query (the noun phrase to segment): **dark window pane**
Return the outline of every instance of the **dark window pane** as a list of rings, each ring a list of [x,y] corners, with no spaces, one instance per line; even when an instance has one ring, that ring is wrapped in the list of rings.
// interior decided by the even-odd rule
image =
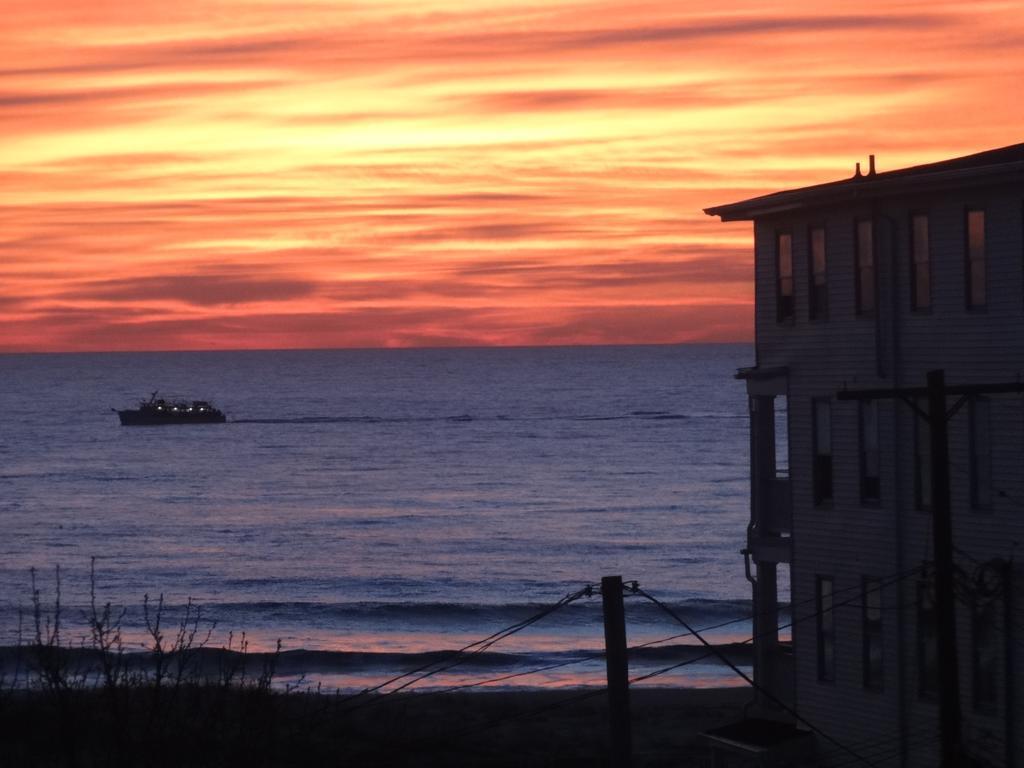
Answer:
[[[970,271],[970,307],[980,307],[985,305],[986,301],[985,281],[986,265],[983,259],[971,260]]]
[[[881,690],[883,686],[883,648],[881,594],[881,583],[876,580],[864,578],[862,582],[862,598],[863,602],[862,615],[863,647],[863,683],[865,688],[872,690]]]
[[[865,611],[865,619],[869,621],[880,622],[882,618],[881,603],[881,583],[876,580],[868,580],[865,584],[865,595],[864,599]]]
[[[830,681],[835,680],[835,632],[833,608],[833,581],[831,577],[818,577],[817,582],[816,606],[817,620],[818,672],[819,680]]]
[[[914,419],[915,433],[915,506],[919,509],[929,509],[931,505],[931,458],[930,431],[927,421],[914,411],[912,417]],[[928,404],[923,400],[918,400],[917,405],[920,410],[927,412]]]
[[[831,455],[831,423],[830,402],[826,399],[815,399],[814,404],[814,425],[815,453],[821,455]]]
[[[912,277],[911,284],[913,309],[926,309],[931,305],[930,288],[930,257],[928,215],[919,214],[914,216],[912,220]]]
[[[868,220],[857,221],[856,231],[856,309],[858,314],[870,314],[874,312],[875,306],[875,284],[872,222]]]
[[[926,268],[920,270],[916,273],[915,284],[918,297],[923,297],[914,306],[915,309],[925,309],[931,306],[930,297],[930,271]]]
[[[813,403],[813,425],[814,433],[812,481],[813,489],[813,496],[815,504],[822,504],[831,501],[833,494],[832,482],[833,468],[831,445],[831,426],[830,403],[827,399],[815,399]]]
[[[989,508],[992,503],[992,457],[990,400],[983,398],[974,398],[970,404],[970,483],[972,508]]]
[[[918,690],[922,697],[933,697],[937,692],[938,662],[936,617],[934,603],[934,596],[930,583],[923,582],[918,584],[917,638],[918,654]]]
[[[995,611],[997,604],[995,599],[976,595],[972,609],[972,661],[973,701],[975,709],[989,712],[996,705],[998,673],[998,648],[995,635]]]
[[[967,211],[967,268],[966,272],[967,292],[967,303],[969,308],[983,307],[986,302],[985,228],[985,212],[980,210]]]
[[[862,501],[877,502],[880,498],[880,459],[878,429],[878,409],[876,401],[862,401],[860,405],[860,485]]]
[[[777,282],[777,319],[780,322],[793,320],[795,310],[794,301],[793,269],[792,254],[792,239],[789,233],[781,233],[777,235],[776,252]]]
[[[813,468],[814,498],[815,504],[823,504],[831,501],[833,493],[832,488],[832,456],[815,456]]]
[[[827,275],[825,244],[825,230],[820,227],[811,229],[809,238],[811,259],[810,268],[811,277],[810,284],[810,318],[815,319],[822,319],[827,317],[828,307]]]

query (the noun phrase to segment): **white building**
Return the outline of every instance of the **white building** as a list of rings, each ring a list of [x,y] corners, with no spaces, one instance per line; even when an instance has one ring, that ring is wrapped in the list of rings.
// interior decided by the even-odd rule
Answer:
[[[754,221],[756,363],[738,374],[747,381],[751,419],[751,517],[746,554],[756,609],[755,682],[763,689],[752,716],[792,722],[788,707],[818,729],[806,738],[771,737],[757,720],[711,735],[720,765],[931,766],[940,765],[939,690],[934,584],[928,421],[915,412],[913,398],[840,399],[840,390],[924,388],[927,371],[943,369],[948,386],[1019,382],[1024,371],[1024,149],[1024,144],[882,174],[873,169],[841,181],[787,191],[706,209],[724,221]],[[974,394],[948,421],[962,741],[979,765],[1024,766],[1024,596],[1020,590],[1024,542],[1024,401],[1020,394]],[[792,602],[792,638],[773,629],[790,621],[777,605]],[[777,595],[778,571],[790,570],[791,595]]]

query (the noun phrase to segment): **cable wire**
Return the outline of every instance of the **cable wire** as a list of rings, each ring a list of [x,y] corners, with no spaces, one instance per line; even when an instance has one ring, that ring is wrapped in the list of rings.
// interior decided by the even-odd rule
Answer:
[[[630,679],[630,684],[637,684],[714,656],[718,657],[749,684],[761,692],[808,727],[860,762],[874,767],[873,763],[814,726],[769,693],[755,686],[752,680],[727,658],[722,650],[706,641],[700,633],[713,629],[748,620],[764,612],[757,612],[748,617],[731,620],[697,630],[691,627],[666,605],[639,588],[635,583],[626,582],[624,588],[651,601],[681,624],[687,632],[630,646],[630,651],[693,635],[708,649],[706,653]],[[458,658],[471,648],[477,653],[510,635],[525,628],[570,602],[595,593],[595,587],[590,586],[569,595],[536,615],[469,645],[452,654],[458,659],[453,663],[428,672],[362,706],[385,700],[389,695],[418,681],[462,663]],[[403,749],[429,741],[444,741],[456,739],[496,727],[506,722],[526,718],[570,704],[606,694],[606,686],[600,686],[530,710],[494,719],[484,724],[431,739],[423,739],[402,745]],[[425,696],[477,687],[603,657],[603,652],[554,663],[523,672],[513,673],[486,680],[458,685],[421,694]],[[745,640],[740,645],[752,643],[759,637],[776,633],[780,630],[817,616],[817,611]],[[901,573],[895,574],[879,583],[875,589],[880,590],[919,572],[920,566]],[[429,668],[432,664],[396,677],[356,695],[379,690],[389,684]],[[861,594],[857,594],[846,601],[835,603],[831,611],[861,598]],[[863,588],[861,584],[835,591],[834,595]],[[810,599],[794,604],[791,608],[813,601]],[[363,707],[352,707],[349,712]]]
[[[483,652],[502,640],[523,630],[563,607],[584,597],[592,596],[595,592],[592,584],[569,594],[533,615],[452,652],[443,660],[429,662],[414,669],[395,676],[343,699],[338,703],[343,704],[375,692],[406,678],[411,678],[395,688],[382,694],[379,698],[351,707],[348,711],[352,712],[380,701],[382,697],[389,696],[431,676],[460,665],[473,656]]]
[[[559,609],[584,597],[590,597],[597,591],[594,585],[589,585],[565,597],[530,617],[452,652],[447,658],[448,663],[435,661],[391,678],[341,700],[342,704],[377,691],[408,677],[412,679],[374,699],[346,710],[352,712],[380,702],[422,680],[459,665],[504,639],[534,624]],[[706,641],[700,633],[756,618],[768,611],[763,611],[696,630],[683,621],[671,608],[639,588],[635,582],[626,582],[624,588],[651,601],[686,628],[686,632],[638,644],[628,650],[634,650],[693,635],[710,651],[693,658],[632,678],[630,684],[640,683],[716,655],[747,682],[807,726],[867,766],[872,763],[814,726],[769,693],[755,686],[752,680],[727,658],[722,650]],[[524,718],[605,693],[607,689],[603,686],[528,711],[496,719],[484,725],[447,735],[445,739],[456,738],[497,726],[505,722]],[[427,692],[421,696],[463,690],[601,658],[603,652],[549,664],[529,670]],[[744,640],[740,645],[750,644],[760,637],[776,634],[780,630],[817,616],[820,612],[816,611]],[[916,567],[881,581],[875,589],[880,590],[919,572],[922,568]],[[861,598],[858,594],[848,600],[833,604],[831,611]],[[863,588],[861,584],[834,591],[834,595]],[[790,610],[816,600],[811,598],[791,605]]]
[[[785,711],[812,730],[847,753],[866,765],[875,767],[874,763],[840,742],[807,720],[768,691],[759,686],[721,651],[706,640],[685,621],[668,606],[642,589],[638,589],[637,593],[654,603],[667,613],[694,635],[697,639],[752,687]]]
[[[871,592],[879,591],[914,575],[923,570],[921,565],[904,572],[878,581],[878,585],[867,591]],[[825,611],[815,611],[799,618],[794,618],[789,622],[778,626],[775,631],[790,628],[801,622],[820,616]],[[834,603],[829,610],[833,610],[851,605],[861,598],[861,594],[846,600]],[[856,585],[852,587],[834,591],[833,595],[853,589],[862,590],[864,585]],[[765,635],[772,634],[770,629]],[[812,601],[809,599],[803,603]]]
[[[532,709],[492,720],[481,725],[437,737],[438,742],[457,739],[497,727],[507,722],[527,718],[574,703],[606,694],[606,686],[600,686]],[[698,662],[713,655],[713,651],[698,656],[656,671],[635,677],[629,680],[630,685],[661,675],[678,668]],[[412,744],[422,743],[422,739]],[[403,747],[413,746],[408,744]]]
[[[602,686],[591,690],[586,690],[544,705],[525,711],[492,719],[480,725],[475,726],[433,737],[425,737],[400,745],[396,745],[395,749],[400,751],[430,742],[440,742],[455,741],[499,726],[509,722],[530,717],[577,702],[597,697],[606,693],[606,689]]]
[[[699,662],[716,654],[711,651],[698,656],[643,675],[632,678],[628,681],[630,685],[642,682],[667,673],[688,665]]]
[[[852,746],[863,752],[870,752],[898,745],[903,737],[898,731],[888,730],[884,736],[878,737],[873,736],[866,739],[851,742]],[[919,723],[906,729],[908,740],[912,735],[915,739],[926,733],[930,740],[938,729],[934,722],[929,723]],[[830,759],[839,755],[848,756],[840,750],[830,750],[818,753],[818,757],[822,759]]]

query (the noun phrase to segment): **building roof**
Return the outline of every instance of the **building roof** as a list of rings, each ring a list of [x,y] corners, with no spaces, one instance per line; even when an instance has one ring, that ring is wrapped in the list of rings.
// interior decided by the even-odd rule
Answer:
[[[752,220],[763,216],[846,203],[861,200],[923,190],[975,185],[1000,181],[1024,181],[1024,143],[937,162],[880,173],[871,172],[842,180],[774,193],[705,209],[707,215],[720,216],[723,221]]]

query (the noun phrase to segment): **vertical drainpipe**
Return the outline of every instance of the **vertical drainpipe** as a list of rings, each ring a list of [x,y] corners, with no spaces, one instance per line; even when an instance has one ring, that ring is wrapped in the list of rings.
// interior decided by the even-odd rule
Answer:
[[[1005,661],[1004,716],[1005,762],[1006,768],[1014,768],[1015,762],[1016,717],[1015,692],[1014,645],[1017,641],[1011,630],[1015,608],[1013,604],[1013,591],[1015,562],[1012,556],[1004,563],[1002,571],[1003,580],[1004,620],[1004,655]]]
[[[756,578],[752,574],[750,561],[753,553],[750,548],[758,513],[758,473],[756,468],[758,460],[757,447],[756,415],[757,399],[750,394],[750,380],[747,385],[748,409],[750,480],[750,517],[747,527],[747,539],[741,553],[744,558],[745,575],[751,586],[752,610],[752,635],[756,640],[759,628],[758,616],[760,611]],[[752,221],[754,245],[754,281],[755,291],[754,318],[755,368],[761,365],[757,318],[758,304],[758,271],[761,239],[759,235],[758,220]],[[744,705],[743,713],[745,717],[749,709],[758,703],[759,696],[755,689],[752,699]],[[760,671],[756,662],[757,651],[755,646],[753,671],[756,681],[760,683]]]
[[[754,639],[753,671],[756,683],[760,684],[762,671],[757,663],[758,646],[757,641],[761,622],[759,621],[760,609],[756,577],[752,576],[751,557],[754,553],[750,549],[759,511],[759,501],[758,494],[760,481],[758,444],[759,434],[757,427],[758,412],[760,403],[758,398],[749,394],[749,381],[748,383],[749,454],[750,458],[750,519],[747,526],[747,540],[743,550],[745,576],[751,585],[752,609],[752,635]],[[744,716],[750,707],[758,702],[759,696],[756,689],[753,693],[754,698],[744,706]]]
[[[900,363],[900,327],[899,254],[899,235],[897,223],[889,214],[883,214],[890,231],[889,268],[890,308],[890,346],[892,387],[897,388],[902,386],[902,369]],[[898,724],[900,736],[900,766],[906,766],[909,758],[907,746],[907,700],[904,674],[906,657],[904,588],[901,582],[897,584],[897,667],[898,681],[897,690]],[[891,495],[896,537],[897,572],[903,573],[905,569],[904,554],[904,522],[902,488],[900,481],[901,471],[900,448],[901,444],[900,413],[902,405],[899,400],[892,400],[892,419],[894,483]]]
[[[885,360],[882,295],[882,280],[881,276],[882,268],[880,261],[881,250],[877,247],[882,239],[877,226],[881,218],[889,218],[879,216],[877,199],[872,199],[870,210],[872,241],[872,253],[874,261],[873,277],[874,281],[875,304],[874,321],[875,345],[876,376],[881,379],[886,378],[886,364]]]
[[[896,220],[886,212],[880,215],[886,220],[889,231],[889,250],[888,254],[890,307],[890,374],[893,389],[902,387],[901,349],[900,345],[901,293],[899,289],[899,230]],[[900,766],[907,766],[909,758],[907,742],[908,733],[907,695],[905,681],[906,657],[905,620],[905,590],[900,582],[897,586],[897,695]],[[891,495],[896,541],[897,572],[903,573],[905,568],[904,546],[905,536],[904,529],[905,519],[904,512],[903,485],[900,481],[902,467],[900,451],[902,434],[900,428],[900,404],[898,400],[892,400],[892,444],[894,475]],[[881,316],[879,312],[876,339],[880,346],[882,338]],[[886,377],[880,353],[878,357],[878,373],[880,378]],[[869,176],[875,176],[875,157],[871,154]],[[878,215],[877,198],[872,200],[872,219]],[[915,413],[910,415],[912,419],[918,418]]]

